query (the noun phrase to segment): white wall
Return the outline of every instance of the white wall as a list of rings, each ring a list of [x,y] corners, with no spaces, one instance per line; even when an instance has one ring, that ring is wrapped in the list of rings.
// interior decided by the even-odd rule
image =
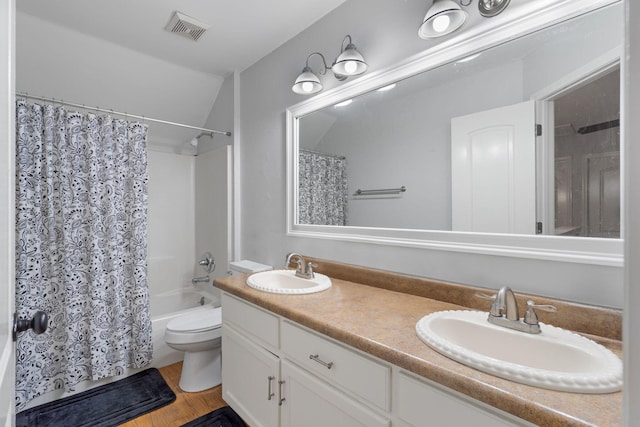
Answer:
[[[231,136],[216,134],[212,140],[207,137],[202,137],[198,149],[199,154],[233,144],[234,116],[234,85],[235,81],[233,73],[225,78],[215,99],[215,102],[204,125],[205,128],[226,132],[232,132]]]
[[[231,147],[225,146],[198,155],[195,159],[195,250],[198,261],[205,252],[211,252],[215,259],[216,269],[208,276],[212,279],[226,276],[229,262],[228,232],[229,226],[227,190],[230,182],[229,168]],[[194,277],[203,276],[207,273],[198,265],[194,265]]]
[[[625,296],[623,334],[624,348],[624,418],[625,426],[634,426],[640,418],[640,407],[637,403],[640,399],[640,327],[640,311],[638,307],[640,300],[640,263],[634,261],[640,259],[640,192],[637,187],[640,180],[640,147],[637,143],[640,132],[640,120],[634,119],[640,116],[640,3],[634,0],[628,0],[624,3],[626,7],[625,36],[625,60],[623,64],[623,103],[625,114],[622,124],[622,133],[625,144],[623,171],[625,191],[624,192],[626,217],[629,218],[624,235],[625,243]]]
[[[605,54],[614,48],[621,48],[623,40],[622,7],[609,7],[599,12],[599,22],[595,23],[590,20],[584,20],[572,21],[571,30],[556,30],[557,36],[555,40],[545,42],[544,48],[530,53],[525,59],[525,63],[523,68],[525,85],[524,92],[528,96],[556,82],[559,78],[589,63],[595,58]],[[567,49],[567,41],[571,41],[572,49]],[[607,25],[612,22],[618,22],[618,25]],[[580,33],[589,35],[580,38]]]
[[[17,72],[16,91],[97,107],[175,122],[202,125],[212,108],[223,79],[218,76],[188,69],[127,48],[56,25],[24,13],[17,12],[16,65]],[[183,141],[187,145],[196,132],[150,122],[149,138],[150,144],[175,146],[176,141]]]
[[[216,134],[212,140],[207,137],[203,137],[198,147],[198,156],[196,160],[196,253],[200,255],[203,250],[210,250],[215,255],[217,267],[211,277],[215,278],[227,275],[229,259],[233,251],[233,239],[232,235],[233,219],[233,192],[232,188],[233,174],[232,157],[231,150],[235,135],[233,135],[235,123],[234,111],[235,81],[234,75],[230,74],[225,78],[205,125],[206,128],[227,132],[233,132],[231,136]]]
[[[148,275],[150,294],[157,294],[190,284],[196,260],[195,231],[195,157],[154,151],[148,151]]]
[[[273,265],[281,265],[287,252],[293,251],[334,260],[423,276],[495,288],[508,284],[517,290],[590,303],[619,307],[623,304],[622,268],[583,264],[481,255],[307,238],[286,236],[285,130],[284,110],[303,99],[290,90],[309,52],[320,51],[331,57],[337,49],[344,34],[351,34],[354,42],[370,64],[370,70],[381,69],[431,46],[434,42],[421,41],[415,34],[428,5],[421,1],[408,0],[400,3],[381,0],[350,0],[317,23],[245,71],[240,75],[241,153],[241,249],[242,257]],[[474,8],[468,8],[471,15],[469,26],[480,20]],[[327,88],[340,84],[329,78],[324,78]],[[522,4],[516,1],[511,4],[505,14]]]

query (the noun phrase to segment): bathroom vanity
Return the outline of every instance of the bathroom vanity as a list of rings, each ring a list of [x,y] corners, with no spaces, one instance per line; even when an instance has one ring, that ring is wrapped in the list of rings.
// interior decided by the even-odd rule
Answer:
[[[214,284],[223,290],[223,325],[222,352],[223,398],[252,426],[402,426],[453,425],[495,426],[530,425],[620,425],[622,421],[622,393],[584,394],[553,391],[520,384],[477,371],[441,355],[420,341],[415,332],[415,324],[422,317],[435,311],[473,309],[488,311],[488,302],[474,296],[480,289],[314,259],[316,270],[331,277],[333,285],[328,290],[307,295],[283,295],[261,292],[246,285],[247,275],[217,279]],[[540,314],[541,321],[586,334],[621,357],[621,319],[618,311],[532,297],[541,303],[554,303],[559,312]]]

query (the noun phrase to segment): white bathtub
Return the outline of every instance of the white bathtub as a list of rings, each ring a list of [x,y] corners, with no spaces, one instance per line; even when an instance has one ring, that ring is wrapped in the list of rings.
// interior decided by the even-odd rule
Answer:
[[[195,311],[206,305],[220,306],[219,297],[214,293],[213,289],[210,291],[193,286],[189,286],[160,294],[150,296],[150,310],[152,325],[153,358],[151,364],[152,367],[160,368],[182,360],[184,353],[170,348],[164,341],[164,333],[167,323],[172,319],[184,313]]]

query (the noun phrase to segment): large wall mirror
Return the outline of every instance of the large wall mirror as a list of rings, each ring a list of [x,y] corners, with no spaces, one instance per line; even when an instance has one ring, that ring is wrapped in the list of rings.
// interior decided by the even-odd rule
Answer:
[[[557,259],[621,265],[620,51],[622,39],[622,4],[609,1],[578,1],[574,8],[564,7],[520,18],[517,25],[506,25],[487,40],[479,34],[449,45],[398,67],[296,105],[288,110],[289,200],[289,234],[370,241]]]

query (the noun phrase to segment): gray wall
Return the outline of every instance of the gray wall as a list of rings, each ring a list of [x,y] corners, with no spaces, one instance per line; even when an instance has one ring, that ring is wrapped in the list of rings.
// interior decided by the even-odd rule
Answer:
[[[392,2],[383,0],[349,0],[336,10],[266,57],[240,74],[240,118],[241,139],[237,141],[240,155],[240,214],[241,226],[240,257],[278,266],[282,266],[286,252],[295,251],[318,257],[416,275],[484,286],[490,288],[509,285],[517,290],[590,303],[619,307],[623,304],[623,281],[622,268],[560,262],[473,254],[286,236],[285,109],[304,98],[291,92],[291,86],[304,65],[305,58],[311,51],[325,52],[330,62],[338,52],[343,35],[351,34],[354,42],[367,59],[371,70],[379,70],[432,46],[436,42],[420,40],[416,34],[429,2],[409,0]],[[474,8],[468,8],[471,15],[468,26],[481,20]],[[322,80],[326,89],[341,83],[326,77]],[[506,13],[520,6],[523,1],[513,1]]]

